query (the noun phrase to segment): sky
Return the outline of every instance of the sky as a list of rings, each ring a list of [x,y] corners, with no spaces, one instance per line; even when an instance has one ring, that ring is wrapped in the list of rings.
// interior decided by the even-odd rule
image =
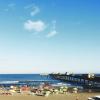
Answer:
[[[100,0],[0,0],[0,73],[41,73],[62,72],[85,73],[100,73]]]

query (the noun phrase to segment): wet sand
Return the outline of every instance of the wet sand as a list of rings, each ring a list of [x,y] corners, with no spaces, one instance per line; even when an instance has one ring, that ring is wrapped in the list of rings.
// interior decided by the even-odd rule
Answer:
[[[91,97],[96,95],[100,95],[100,93],[78,93],[76,94],[73,93],[69,94],[65,94],[51,95],[47,97],[39,96],[23,95],[18,95],[14,96],[16,95],[12,96],[0,96],[0,100],[76,100],[77,97],[78,99],[79,100],[87,100],[88,97]]]

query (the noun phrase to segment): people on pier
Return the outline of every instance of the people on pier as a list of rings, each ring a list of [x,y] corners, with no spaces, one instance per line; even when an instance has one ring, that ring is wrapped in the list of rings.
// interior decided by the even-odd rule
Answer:
[[[89,73],[88,76],[88,78],[94,78],[94,74]]]

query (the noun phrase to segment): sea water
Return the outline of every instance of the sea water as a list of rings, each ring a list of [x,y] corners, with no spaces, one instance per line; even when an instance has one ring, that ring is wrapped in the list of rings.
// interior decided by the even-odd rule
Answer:
[[[53,79],[49,76],[51,75],[47,75],[35,74],[0,74],[0,85],[3,86],[1,85],[5,86],[18,85],[26,85],[37,86],[41,84],[46,82],[47,83],[51,84],[55,86],[65,85],[70,86],[79,86],[80,88],[79,84],[75,84],[67,82],[62,82],[59,80]],[[100,76],[100,74],[97,74],[97,76]]]
[[[4,86],[13,85],[38,85],[45,82],[52,84],[56,84],[61,82],[58,80],[53,79],[49,76],[51,75],[47,75],[33,74],[0,74],[0,85],[6,85]]]

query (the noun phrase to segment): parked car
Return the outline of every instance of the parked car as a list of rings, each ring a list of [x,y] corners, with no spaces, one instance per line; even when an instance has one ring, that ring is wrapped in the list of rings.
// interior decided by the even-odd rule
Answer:
[[[88,100],[100,100],[100,96],[95,96],[93,97],[89,97]]]

